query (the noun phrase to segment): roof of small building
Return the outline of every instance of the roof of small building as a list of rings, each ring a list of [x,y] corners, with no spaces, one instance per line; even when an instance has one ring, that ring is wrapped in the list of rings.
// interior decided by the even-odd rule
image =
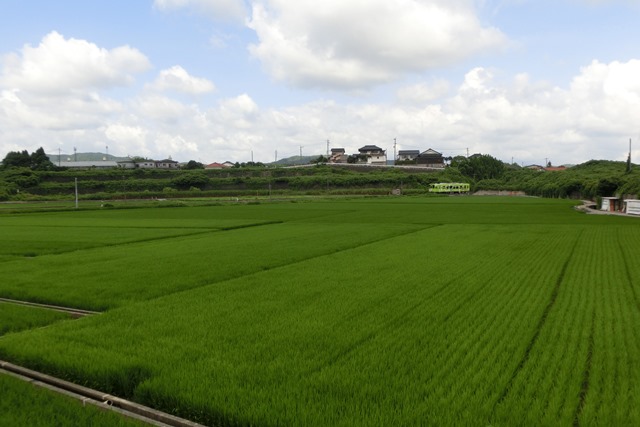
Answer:
[[[205,170],[206,169],[223,168],[228,167],[220,163],[215,162],[210,164],[209,164],[205,166]]]
[[[382,148],[379,147],[375,145],[366,145],[362,147],[357,151],[363,152],[364,151],[383,151]]]
[[[103,167],[117,167],[119,162],[107,160],[103,161],[62,161],[54,164],[61,167],[72,168],[80,168]]]
[[[441,156],[442,154],[430,148],[429,149],[421,153],[420,152],[420,156]]]

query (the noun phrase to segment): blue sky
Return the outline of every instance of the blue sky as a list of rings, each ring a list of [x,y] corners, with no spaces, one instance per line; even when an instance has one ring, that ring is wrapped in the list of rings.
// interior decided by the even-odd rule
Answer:
[[[0,5],[0,153],[43,146],[47,152],[104,151],[108,145],[110,154],[209,162],[220,161],[268,161],[299,154],[323,154],[327,144],[354,152],[364,144],[376,144],[392,153],[394,137],[400,149],[435,149],[449,155],[479,152],[522,164],[541,164],[548,158],[553,164],[578,163],[591,159],[626,160],[629,137],[636,141],[632,158],[640,159],[640,19],[640,0],[324,0],[251,0],[60,0],[54,1],[4,0]]]

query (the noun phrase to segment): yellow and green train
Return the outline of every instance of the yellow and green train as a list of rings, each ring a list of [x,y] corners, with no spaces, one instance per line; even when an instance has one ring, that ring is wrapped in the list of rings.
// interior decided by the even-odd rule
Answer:
[[[470,183],[435,183],[430,185],[429,192],[438,193],[466,193],[470,192]]]

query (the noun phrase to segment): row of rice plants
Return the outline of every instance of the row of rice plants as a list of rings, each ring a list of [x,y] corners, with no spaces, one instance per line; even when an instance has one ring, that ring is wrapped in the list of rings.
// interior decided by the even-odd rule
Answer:
[[[202,208],[186,208],[140,208],[120,210],[67,211],[63,212],[42,212],[27,214],[1,216],[1,226],[6,227],[47,227],[80,228],[89,227],[109,228],[114,231],[120,228],[129,229],[133,228],[148,229],[225,229],[272,222],[254,215],[248,218],[218,217],[215,211],[206,210]],[[193,210],[198,214],[189,217],[188,213]],[[185,217],[181,218],[178,212],[185,212]]]
[[[60,320],[70,319],[72,317],[65,313],[49,310],[11,304],[0,301],[0,336],[5,334],[48,325]]]
[[[136,388],[120,387],[142,402],[206,422],[316,425],[418,423],[425,418],[435,424],[488,418],[491,405],[509,379],[529,341],[572,243],[558,231],[577,232],[556,227],[472,226],[436,227],[321,257],[127,307],[69,325],[57,325],[45,334],[37,331],[0,342],[0,354],[88,381],[98,379],[107,387],[117,384],[116,372],[141,367],[145,372]]]
[[[125,244],[199,233],[211,231],[208,229],[194,229],[172,228],[155,229],[151,228],[108,228],[97,226],[90,227],[86,226],[48,226],[28,225],[20,226],[1,224],[0,231],[3,235],[0,250],[0,254],[5,255],[7,260],[17,257],[33,257],[48,254],[57,254],[92,248]]]
[[[0,389],[2,398],[0,400],[0,426],[11,426],[47,427],[56,426],[84,426],[127,427],[142,426],[147,424],[126,418],[113,412],[103,410],[90,405],[84,405],[79,401],[33,385],[22,380],[0,372]]]
[[[353,208],[338,217],[342,222],[355,222],[388,223],[397,222],[420,223],[469,224],[564,224],[568,225],[583,224],[635,224],[634,218],[598,216],[587,215],[577,212],[572,208],[577,202],[568,200],[554,200],[531,198],[514,198],[508,199],[496,197],[472,197],[457,196],[453,197],[405,198],[397,199],[354,200],[347,203]]]
[[[538,240],[532,241],[521,235],[511,235],[501,240],[503,252],[498,256],[475,264],[476,269],[459,277],[436,298],[427,300],[419,309],[413,310],[402,326],[388,329],[368,343],[366,347],[347,358],[334,367],[327,367],[332,379],[338,378],[356,390],[378,381],[381,396],[362,395],[353,399],[354,407],[347,422],[357,423],[368,411],[361,403],[369,398],[386,399],[391,406],[384,405],[373,409],[375,414],[365,417],[367,425],[374,425],[377,418],[385,420],[384,424],[404,425],[426,423],[432,425],[482,425],[487,423],[492,401],[496,400],[525,347],[554,285],[554,275],[562,268],[562,260],[570,248],[570,241],[559,235],[538,236]],[[387,358],[382,359],[370,356],[379,353],[386,354]],[[554,244],[554,252],[548,251],[548,243]],[[345,421],[335,418],[331,424]]]
[[[640,279],[640,265],[637,260],[640,252],[640,229],[626,227],[612,230],[602,230],[595,236],[599,243],[599,257],[596,264],[592,267],[591,280],[595,289],[595,322],[591,340],[591,352],[586,380],[578,419],[581,425],[640,425],[640,367],[637,363],[640,359],[640,302],[638,298]]]
[[[637,302],[633,296],[632,286],[618,242],[618,233],[638,235],[638,228],[590,227],[581,236],[559,284],[557,298],[528,355],[523,361],[503,399],[497,406],[493,421],[493,425],[511,425],[514,418],[522,420],[522,424],[552,425],[635,425],[639,423],[637,380],[640,374],[636,361],[639,356],[637,326],[640,320]],[[630,246],[637,250],[637,241]]]
[[[419,229],[417,225],[393,225],[378,227],[373,234],[370,225],[298,224],[292,223],[271,225],[143,242],[114,247],[103,247],[52,256],[43,256],[28,260],[8,261],[3,263],[3,272],[12,279],[0,283],[0,295],[10,298],[49,303],[95,310],[100,310],[212,283],[334,252]]]

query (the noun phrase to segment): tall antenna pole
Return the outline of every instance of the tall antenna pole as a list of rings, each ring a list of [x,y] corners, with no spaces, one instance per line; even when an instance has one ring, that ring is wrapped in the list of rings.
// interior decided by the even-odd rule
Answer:
[[[78,148],[74,147],[74,162],[78,161],[77,160],[77,149]]]
[[[302,158],[302,150],[303,146],[299,146],[300,152],[300,158]]]

